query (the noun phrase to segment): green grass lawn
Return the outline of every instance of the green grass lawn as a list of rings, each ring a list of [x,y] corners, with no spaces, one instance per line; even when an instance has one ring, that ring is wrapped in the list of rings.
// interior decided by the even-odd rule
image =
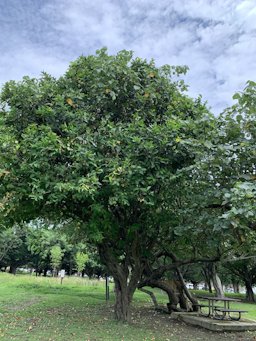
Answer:
[[[120,341],[138,341],[149,340],[153,341],[200,340],[251,340],[256,339],[256,333],[230,333],[218,334],[184,324],[174,320],[168,315],[155,312],[148,296],[140,292],[136,292],[132,309],[132,324],[128,325],[115,321],[113,317],[113,304],[114,296],[111,288],[111,302],[105,303],[105,295],[104,282],[94,281],[78,278],[65,278],[62,286],[59,279],[51,278],[34,277],[27,275],[11,275],[0,272],[0,340],[6,341],[13,340],[21,341],[25,340],[50,341],[70,340],[85,341],[107,340]],[[249,311],[248,318],[256,319],[256,305],[241,303],[233,305]],[[166,303],[166,295],[160,291],[156,290],[157,297],[160,303]]]

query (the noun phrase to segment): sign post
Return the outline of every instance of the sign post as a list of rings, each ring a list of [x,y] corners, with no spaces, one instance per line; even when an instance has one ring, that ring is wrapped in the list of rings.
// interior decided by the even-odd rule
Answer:
[[[61,285],[65,276],[65,270],[63,268],[60,272],[61,282]]]
[[[109,299],[109,278],[107,274],[106,276],[106,301],[110,300]]]

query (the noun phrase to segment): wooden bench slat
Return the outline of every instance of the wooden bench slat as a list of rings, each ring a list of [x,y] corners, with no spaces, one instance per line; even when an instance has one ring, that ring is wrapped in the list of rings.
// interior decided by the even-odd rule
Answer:
[[[244,312],[248,312],[249,311],[235,309],[231,309],[219,308],[214,308],[214,310],[215,310],[223,312],[240,312],[240,313]]]

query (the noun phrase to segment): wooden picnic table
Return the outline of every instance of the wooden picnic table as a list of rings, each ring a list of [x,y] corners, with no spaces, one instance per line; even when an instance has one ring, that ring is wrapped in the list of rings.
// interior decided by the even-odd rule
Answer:
[[[199,304],[200,312],[201,315],[204,316],[222,320],[225,319],[236,320],[240,320],[241,316],[241,314],[246,312],[248,311],[237,309],[231,309],[230,307],[230,303],[233,302],[239,302],[242,300],[225,297],[203,296],[201,296],[197,297],[201,300],[207,300],[208,304],[207,305]],[[203,307],[208,307],[208,314],[203,313],[201,308]],[[216,307],[215,302],[222,302],[224,306],[217,306]],[[238,313],[237,317],[232,316],[231,313]]]

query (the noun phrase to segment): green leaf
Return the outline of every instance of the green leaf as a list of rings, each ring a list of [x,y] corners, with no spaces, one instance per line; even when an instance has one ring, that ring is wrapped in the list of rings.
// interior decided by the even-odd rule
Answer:
[[[235,93],[232,98],[235,100],[239,100],[241,97],[240,93]]]

